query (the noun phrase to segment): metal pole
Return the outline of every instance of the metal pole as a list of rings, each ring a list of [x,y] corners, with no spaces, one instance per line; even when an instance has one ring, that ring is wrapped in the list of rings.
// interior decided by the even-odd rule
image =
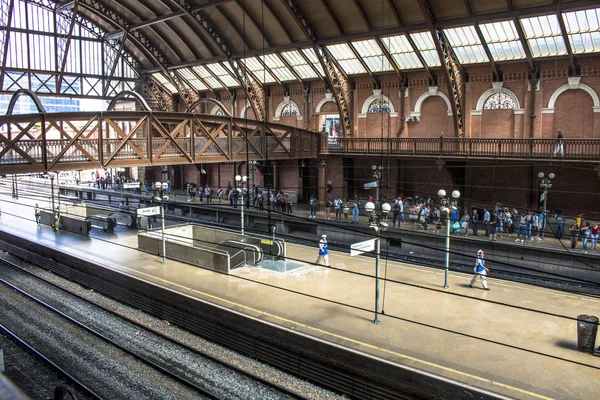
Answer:
[[[165,231],[165,227],[164,208],[162,204],[160,205],[161,209],[162,231],[162,249],[163,257],[162,264],[166,264],[166,248]]]
[[[449,288],[448,281],[449,262],[450,256],[450,213],[449,208],[446,213],[447,218],[446,223],[446,242],[445,265],[445,277],[444,288],[447,289]]]
[[[380,239],[379,232],[376,239],[376,264],[375,279],[376,283],[375,288],[375,318],[373,322],[375,325],[381,323],[378,317],[379,313],[379,290],[380,286],[379,281],[380,259]]]
[[[548,197],[547,190],[547,183],[544,188],[544,193],[543,212],[544,220],[542,228],[542,238],[545,238],[545,229],[547,222],[547,207],[546,209],[547,201],[547,195]]]
[[[54,200],[54,177],[52,176],[50,176],[51,184],[51,199],[52,203],[53,219],[52,224],[56,224],[56,212]],[[56,231],[56,226],[54,227]]]
[[[242,185],[242,191],[241,195],[242,199],[241,200],[242,204],[241,205],[241,234],[244,235],[244,189]]]

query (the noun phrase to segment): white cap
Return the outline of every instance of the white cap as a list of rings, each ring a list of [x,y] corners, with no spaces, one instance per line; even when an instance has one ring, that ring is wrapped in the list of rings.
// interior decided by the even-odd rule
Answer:
[[[322,237],[323,238],[327,237],[327,235],[325,234],[323,234]]]
[[[479,254],[483,253],[483,250],[478,250],[477,254]]]

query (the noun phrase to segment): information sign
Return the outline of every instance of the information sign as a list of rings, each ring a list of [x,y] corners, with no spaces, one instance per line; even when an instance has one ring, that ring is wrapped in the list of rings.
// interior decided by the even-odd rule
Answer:
[[[363,253],[366,252],[374,251],[375,249],[375,240],[377,239],[371,239],[369,240],[352,244],[351,247],[351,256],[355,256]]]

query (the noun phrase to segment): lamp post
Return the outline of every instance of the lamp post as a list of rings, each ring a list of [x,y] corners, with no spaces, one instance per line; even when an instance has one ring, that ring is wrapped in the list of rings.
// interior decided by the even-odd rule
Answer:
[[[381,209],[377,209],[375,204],[372,202],[367,202],[365,205],[365,209],[374,216],[370,224],[370,228],[376,233],[375,243],[376,259],[375,282],[375,317],[373,323],[377,324],[380,323],[379,318],[379,310],[380,284],[379,280],[380,262],[380,233],[387,230],[388,224],[381,220],[381,211],[386,212],[390,212],[391,206],[387,203],[381,204]]]
[[[245,187],[247,183],[248,178],[245,174],[244,176],[236,175],[235,179],[239,187],[237,189],[239,194],[240,192],[241,196],[241,234],[244,235],[244,195]]]
[[[164,196],[164,191],[168,189],[168,184],[166,183],[156,182],[154,185],[158,191],[157,195],[152,199],[159,204],[161,212],[162,232],[162,249],[163,257],[162,264],[166,264],[166,251],[165,228],[165,223],[163,202],[168,200],[168,196]]]
[[[458,190],[454,190],[452,193],[453,200],[446,197],[446,192],[443,188],[438,191],[438,195],[440,198],[442,206],[442,210],[441,211],[446,213],[447,218],[446,223],[446,242],[445,265],[445,273],[444,288],[447,289],[449,288],[448,279],[449,266],[450,254],[450,226],[451,222],[450,217],[450,212],[456,210],[456,200],[460,197],[460,193]]]
[[[546,237],[545,236],[545,228],[547,221],[547,207],[546,209],[547,201],[548,191],[552,186],[551,180],[555,178],[555,173],[549,173],[547,179],[543,172],[539,172],[538,176],[541,180],[540,185],[543,189],[543,192],[541,196],[541,200],[543,200],[543,209],[544,223],[542,229],[542,238]]]

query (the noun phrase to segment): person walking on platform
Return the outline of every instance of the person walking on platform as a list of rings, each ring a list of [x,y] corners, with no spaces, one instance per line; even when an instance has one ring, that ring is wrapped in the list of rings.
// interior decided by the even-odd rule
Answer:
[[[478,250],[476,262],[474,270],[475,270],[475,275],[473,276],[469,285],[472,289],[477,280],[477,278],[481,278],[482,285],[485,290],[490,290],[487,284],[487,279],[486,277],[489,270],[485,265],[484,252],[483,250]]]
[[[577,245],[578,236],[579,232],[579,227],[576,220],[573,220],[573,221],[569,228],[571,249],[575,249]]]
[[[38,226],[40,225],[40,221],[41,213],[38,203],[36,203],[34,209],[34,214],[36,222]]]
[[[327,240],[327,235],[323,234],[321,239],[319,242],[319,254],[317,259],[314,264],[318,264],[323,260],[325,264],[325,266],[329,267],[328,247]]]

